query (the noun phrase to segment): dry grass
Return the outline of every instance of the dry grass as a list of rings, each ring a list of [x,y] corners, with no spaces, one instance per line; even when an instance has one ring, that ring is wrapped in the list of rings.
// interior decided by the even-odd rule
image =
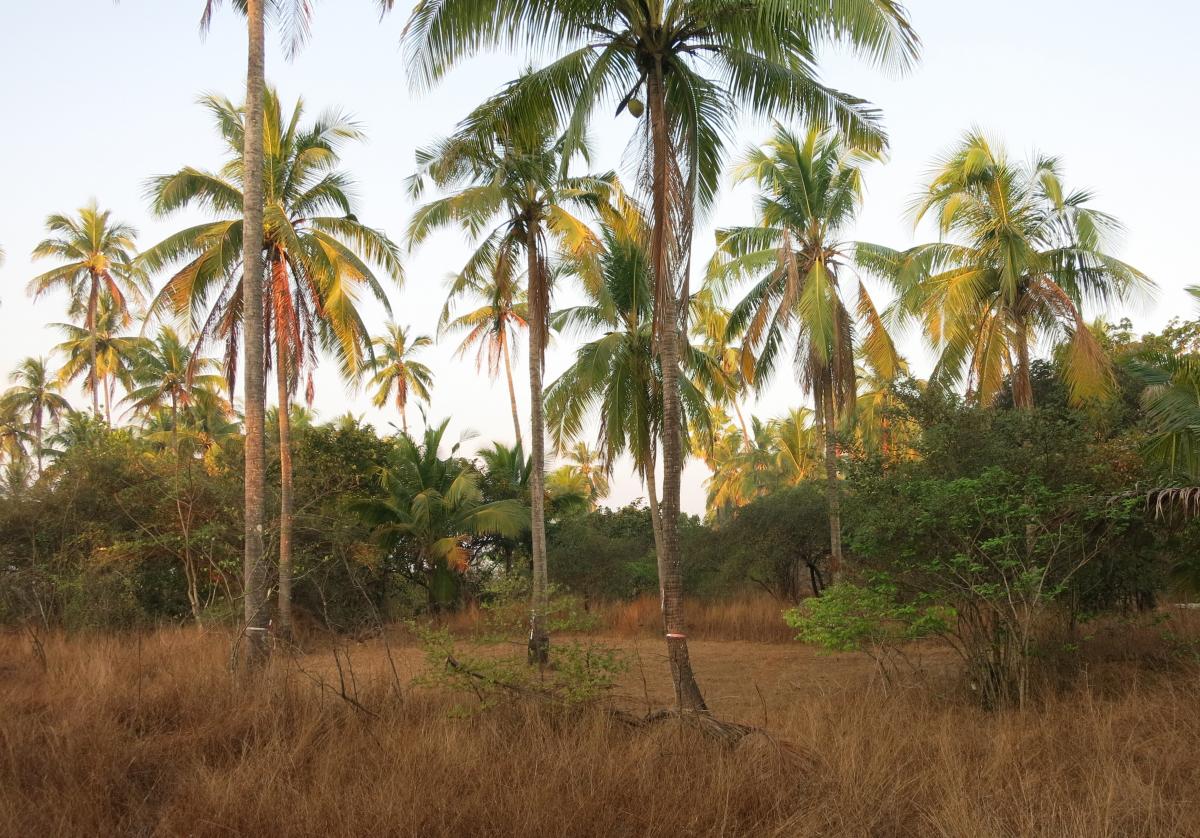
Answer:
[[[761,736],[729,749],[669,723],[651,730],[629,730],[598,710],[570,711],[517,704],[458,720],[447,715],[447,697],[406,687],[420,665],[419,649],[394,649],[402,695],[378,640],[338,653],[347,687],[370,713],[357,710],[295,669],[338,683],[330,649],[278,665],[257,683],[237,682],[226,673],[227,636],[165,629],[142,637],[50,638],[45,672],[21,636],[0,636],[0,835],[402,835],[1103,836],[1200,835],[1195,791],[1200,785],[1200,681],[1181,670],[1148,671],[1125,663],[1096,663],[1084,682],[1024,713],[991,715],[969,706],[939,674],[940,656],[932,656],[931,677],[884,692],[871,683],[870,667],[855,655],[819,656],[795,646],[698,640],[692,656],[715,710],[725,718],[762,724],[812,756],[803,766],[787,760]],[[620,688],[630,704],[662,701],[670,693],[658,645],[635,638],[614,640],[639,661]]]
[[[763,594],[741,596],[717,601],[689,598],[684,602],[689,636],[694,638],[781,643],[792,641],[796,633],[781,620],[781,613],[788,605]],[[661,605],[657,597],[647,595],[633,600],[591,604],[587,612],[599,619],[599,634],[624,637],[660,637],[662,633]],[[445,624],[457,634],[467,636],[477,633],[484,621],[484,614],[474,605],[445,617]]]

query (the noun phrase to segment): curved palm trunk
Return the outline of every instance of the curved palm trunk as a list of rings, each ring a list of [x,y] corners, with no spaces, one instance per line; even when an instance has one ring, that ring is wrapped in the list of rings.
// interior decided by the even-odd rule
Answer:
[[[644,477],[647,490],[648,502],[650,511],[660,589],[660,601],[663,593],[662,582],[665,577],[664,553],[662,538],[662,519],[657,490],[656,465],[654,455],[652,451],[648,458]]]
[[[282,328],[276,328],[276,357],[280,475],[279,565],[278,570],[278,633],[285,639],[290,640],[292,636],[292,543],[293,515],[293,466],[290,445],[290,390],[288,378],[287,357]],[[285,263],[277,259],[274,264],[276,271],[286,270]]]
[[[681,413],[679,382],[679,328],[675,288],[667,270],[668,186],[668,136],[662,62],[648,74],[647,84],[652,138],[652,200],[653,222],[651,246],[656,291],[661,305],[659,347],[663,381],[663,495],[661,505],[661,537],[660,582],[667,647],[678,707],[682,710],[707,710],[691,667],[685,630],[679,534],[678,526],[682,471]]]
[[[1024,320],[1019,320],[1016,324],[1015,336],[1017,363],[1012,375],[1012,386],[1014,407],[1027,410],[1033,408],[1033,399],[1030,368],[1030,359],[1027,326]]]
[[[89,296],[87,315],[87,326],[90,336],[90,359],[89,382],[93,404],[93,415],[99,419],[100,412],[97,372],[96,322],[97,314],[99,287],[97,278],[93,274]]]
[[[508,338],[506,331],[502,340],[502,352],[505,371],[510,400],[516,445],[524,450],[517,402],[511,366]]]
[[[528,660],[530,664],[546,665],[549,654],[549,637],[544,623],[548,606],[548,581],[545,539],[545,494],[544,415],[542,375],[543,371],[543,325],[546,321],[548,291],[542,278],[537,239],[537,221],[532,212],[527,220],[526,246],[528,258],[530,322],[529,335],[529,364],[531,411],[531,465],[530,484],[531,506],[532,597]]]
[[[843,560],[841,521],[840,489],[837,464],[836,418],[834,402],[832,372],[826,368],[822,375],[822,391],[819,397],[823,404],[820,414],[824,438],[827,502],[829,519],[831,548],[830,561],[830,573],[831,583],[835,584],[841,580]]]
[[[243,321],[245,348],[244,401],[245,419],[244,563],[244,616],[248,665],[252,668],[264,665],[268,655],[267,569],[263,560],[264,450],[264,349],[262,244],[263,240],[263,100],[265,81],[264,0],[247,0],[248,46],[245,134],[243,161],[244,204],[243,269]]]
[[[748,451],[752,449],[753,445],[751,436],[737,397],[736,396],[731,400],[743,434],[743,448]]]
[[[42,408],[37,407],[34,418],[34,429],[36,452],[37,475],[40,479],[43,471],[43,438],[44,416]]]

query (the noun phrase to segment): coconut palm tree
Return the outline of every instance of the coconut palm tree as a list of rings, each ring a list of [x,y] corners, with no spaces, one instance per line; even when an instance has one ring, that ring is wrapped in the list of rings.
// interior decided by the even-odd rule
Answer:
[[[728,333],[743,337],[743,354],[754,366],[754,380],[759,387],[770,379],[785,343],[791,339],[799,386],[814,398],[816,423],[823,430],[831,539],[831,575],[836,581],[843,563],[838,469],[837,427],[843,416],[854,410],[856,391],[855,352],[869,356],[874,367],[891,375],[901,361],[864,284],[849,285],[855,245],[841,238],[854,219],[862,199],[862,166],[878,158],[877,153],[849,146],[836,135],[813,127],[801,135],[779,126],[764,147],[750,150],[734,171],[734,180],[755,182],[759,189],[756,226],[718,230],[718,250],[709,269],[713,289],[723,294],[731,284],[750,277],[755,282],[729,316]]]
[[[418,350],[431,346],[433,342],[429,336],[421,335],[410,338],[408,329],[389,322],[386,326],[386,335],[373,338],[373,344],[377,352],[374,373],[370,381],[371,386],[377,388],[373,401],[377,407],[382,407],[390,401],[394,402],[401,415],[403,433],[408,435],[408,427],[406,410],[410,393],[429,405],[433,375],[428,366],[412,358]]]
[[[250,232],[240,239],[243,269],[243,303],[253,311],[260,311],[263,301],[263,262],[256,256],[263,251],[263,238],[259,233],[264,221],[264,204],[261,186],[265,170],[263,141],[265,73],[265,26],[268,16],[275,18],[286,54],[292,58],[308,38],[312,8],[311,0],[230,0],[234,8],[246,17],[248,36],[245,124],[249,140],[238,150],[242,160],[241,183],[248,184],[243,195],[242,217]],[[267,658],[266,566],[263,562],[262,522],[264,502],[265,324],[253,317],[245,326],[245,461],[245,514],[244,595],[245,631],[252,666],[257,666]],[[205,33],[223,0],[205,0],[200,29]],[[395,0],[375,0],[382,15],[391,9]]]
[[[916,222],[933,213],[941,240],[899,252],[875,245],[860,247],[860,261],[894,282],[898,291],[897,316],[918,322],[940,356],[932,380],[957,385],[965,376],[968,392],[980,403],[989,403],[1011,375],[1015,407],[1033,407],[1030,371],[1031,346],[1038,341],[1064,348],[1064,375],[1072,398],[1077,402],[1107,395],[1113,382],[1109,360],[1087,326],[1081,311],[1086,303],[1106,304],[1149,289],[1147,276],[1106,252],[1106,240],[1120,229],[1114,218],[1089,207],[1092,193],[1065,189],[1058,159],[1036,156],[1027,166],[1011,161],[1004,149],[978,130],[971,130],[950,152],[936,162],[929,188],[914,201],[913,216]]]
[[[582,477],[587,489],[586,494],[593,508],[598,501],[608,496],[610,492],[610,483],[609,476],[611,468],[599,451],[591,448],[583,441],[578,440],[563,452],[564,467]]]
[[[285,636],[291,631],[290,586],[292,510],[289,404],[308,370],[311,399],[311,372],[320,348],[333,353],[345,378],[353,380],[366,368],[371,352],[370,338],[358,310],[358,297],[369,292],[391,311],[385,291],[368,263],[377,263],[399,284],[403,276],[398,247],[383,233],[361,223],[353,211],[353,181],[338,168],[340,146],[363,136],[355,124],[339,113],[328,112],[305,125],[303,101],[298,101],[286,119],[276,92],[268,89],[264,98],[265,167],[262,188],[264,196],[264,239],[256,259],[269,269],[266,297],[262,306],[264,335],[274,349],[281,476],[279,627]],[[247,112],[223,98],[207,96],[201,102],[209,109],[227,147],[228,161],[221,171],[211,172],[190,167],[153,179],[148,187],[156,214],[167,216],[187,207],[203,208],[219,218],[179,231],[138,257],[150,272],[183,262],[151,303],[151,311],[190,316],[198,347],[212,340],[224,343],[226,375],[231,391],[246,322],[243,275],[243,150]]]
[[[68,316],[81,318],[83,329],[95,337],[101,304],[107,299],[110,316],[115,317],[119,327],[130,325],[128,299],[140,302],[142,281],[133,263],[136,232],[133,227],[115,220],[111,211],[99,209],[94,200],[73,215],[59,214],[48,216],[45,226],[50,235],[33,249],[33,259],[54,259],[60,262],[58,266],[29,280],[28,292],[36,298],[47,292],[61,290],[68,295]],[[97,378],[96,340],[92,341],[88,388],[92,395],[94,415],[100,416],[100,389]]]
[[[3,400],[6,404],[27,416],[27,425],[31,430],[36,462],[37,474],[41,475],[43,468],[43,435],[47,418],[55,423],[61,415],[70,409],[69,403],[59,391],[60,383],[56,376],[50,375],[45,359],[29,357],[22,360],[10,377],[13,386],[4,393]]]
[[[118,383],[127,389],[132,385],[131,372],[135,355],[144,342],[139,336],[120,334],[122,324],[126,319],[117,308],[115,301],[106,295],[100,299],[93,324],[90,328],[67,323],[53,324],[63,335],[65,339],[55,348],[67,358],[59,373],[61,382],[72,382],[83,378],[85,391],[92,392],[94,401],[98,398],[93,388],[103,393],[104,409],[102,420],[111,427],[114,390]]]
[[[451,279],[450,290],[439,321],[439,334],[467,332],[456,353],[460,358],[472,349],[476,349],[477,369],[482,369],[485,363],[490,377],[496,379],[502,362],[509,394],[516,445],[524,447],[512,371],[512,356],[519,330],[528,328],[528,303],[517,277],[512,274],[493,270],[482,276],[467,272],[459,273]],[[451,314],[454,302],[464,295],[483,302],[478,307],[457,316]]]
[[[724,140],[739,107],[760,115],[801,116],[835,125],[862,142],[882,143],[877,113],[861,100],[824,86],[817,79],[817,47],[835,41],[878,63],[904,68],[915,59],[918,45],[902,7],[891,0],[841,0],[820,4],[795,0],[663,0],[656,2],[549,0],[518,4],[503,0],[418,0],[405,31],[410,71],[418,87],[434,85],[457,61],[488,47],[521,45],[536,51],[557,50],[561,57],[527,77],[520,109],[533,112],[553,108],[565,123],[567,153],[582,142],[593,112],[604,103],[615,103],[617,116],[627,108],[636,117],[647,111],[642,153],[652,212],[650,253],[656,300],[655,321],[665,378],[664,515],[667,554],[664,606],[670,660],[679,707],[691,710],[705,707],[688,659],[682,605],[682,582],[677,521],[683,460],[679,396],[679,300],[686,299],[692,219],[711,204],[718,180]]]
[[[472,542],[485,535],[516,539],[529,528],[528,508],[518,499],[511,498],[485,502],[480,487],[480,474],[471,464],[458,456],[459,445],[454,445],[445,459],[439,454],[449,420],[426,428],[421,442],[404,435],[396,436],[395,449],[388,466],[380,473],[380,496],[356,503],[353,508],[373,530],[374,537],[390,559],[399,562],[408,576],[427,590],[431,610],[442,610],[452,605],[457,597],[460,576],[472,559]]]
[[[557,450],[565,451],[580,438],[588,421],[598,420],[595,458],[609,466],[625,453],[631,456],[635,470],[646,486],[656,539],[661,539],[664,512],[657,491],[655,467],[664,419],[661,363],[654,347],[654,315],[653,280],[647,247],[649,230],[635,203],[622,198],[600,206],[602,252],[583,267],[599,271],[600,285],[586,285],[587,303],[555,312],[552,323],[557,330],[599,336],[579,347],[573,364],[547,388],[546,403],[550,434]],[[718,362],[699,348],[688,346],[684,351],[688,374],[681,381],[684,410],[682,422],[693,421],[703,437],[709,430],[705,392],[720,373]],[[661,544],[656,544],[660,564],[666,556]]]
[[[162,410],[169,410],[169,430],[174,440],[180,428],[180,411],[189,409],[201,393],[218,392],[226,382],[218,373],[219,363],[216,359],[196,356],[192,347],[181,339],[175,329],[167,326],[161,328],[154,339],[145,341],[138,347],[133,360],[131,372],[133,387],[125,399],[132,411],[149,414]]]
[[[17,404],[12,399],[0,399],[0,452],[10,460],[25,457],[25,448],[31,439],[28,422]]]
[[[709,395],[718,403],[732,407],[737,418],[743,438],[749,445],[753,439],[742,410],[741,401],[748,395],[753,375],[753,360],[739,344],[729,342],[728,323],[731,312],[716,303],[712,288],[705,287],[691,297],[690,309],[693,320],[692,335],[701,340],[704,352],[719,359],[723,376],[715,381],[722,386]]]
[[[548,594],[545,541],[545,456],[542,381],[552,279],[550,258],[554,251],[582,260],[599,248],[591,229],[571,212],[572,205],[584,202],[603,184],[593,178],[562,178],[562,141],[554,139],[552,122],[545,119],[514,122],[507,91],[483,104],[464,121],[455,135],[417,153],[419,172],[410,180],[413,198],[419,198],[428,183],[450,193],[420,206],[409,227],[409,242],[416,246],[437,228],[457,225],[480,240],[461,274],[481,284],[486,276],[496,285],[511,285],[523,260],[527,283],[531,409],[531,503],[533,584],[529,660],[542,666],[548,659],[549,640],[544,624]]]

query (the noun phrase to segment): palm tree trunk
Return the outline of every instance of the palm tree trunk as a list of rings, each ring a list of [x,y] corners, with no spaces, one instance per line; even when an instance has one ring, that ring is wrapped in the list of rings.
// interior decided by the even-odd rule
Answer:
[[[43,471],[43,423],[44,421],[43,412],[40,407],[36,409],[34,424],[34,428],[36,452],[37,475],[40,479]]]
[[[1015,407],[1019,409],[1030,409],[1034,406],[1031,381],[1030,361],[1027,324],[1021,318],[1016,324],[1015,336],[1017,359],[1017,364],[1012,377],[1013,402]]]
[[[409,436],[409,431],[407,421],[406,403],[401,403],[399,407],[401,415],[402,425],[402,431],[405,436]]]
[[[738,400],[735,396],[731,401],[740,424],[743,435],[743,448],[748,451],[752,449],[753,445],[753,441],[747,425]]]
[[[111,402],[113,381],[106,376],[103,383],[104,391],[104,412],[106,425],[111,428],[112,427],[111,412]]]
[[[280,486],[279,553],[278,578],[278,634],[289,642],[292,637],[292,546],[293,512],[293,466],[290,445],[290,393],[286,351],[282,328],[276,328],[276,361],[278,405],[277,416],[279,440]],[[278,258],[275,262],[276,271],[287,268]]]
[[[548,580],[545,538],[545,471],[543,397],[542,379],[544,356],[543,338],[548,309],[548,289],[541,271],[537,237],[538,221],[531,212],[527,220],[526,246],[528,261],[528,293],[530,313],[529,338],[529,366],[531,409],[531,470],[530,479],[531,513],[532,595],[528,660],[530,664],[546,665],[549,654],[549,637],[544,623],[548,605]]]
[[[668,201],[668,135],[662,61],[648,75],[647,84],[652,140],[652,201],[653,221],[651,250],[657,299],[661,304],[659,346],[663,383],[663,495],[661,505],[662,557],[660,561],[661,573],[662,605],[668,651],[678,708],[703,711],[707,709],[691,668],[684,622],[680,545],[678,526],[682,472],[681,412],[679,384],[679,342],[676,292],[667,267]]]
[[[516,445],[524,450],[517,402],[512,372],[507,332],[503,332],[502,341],[502,352],[507,383],[510,398]]]
[[[248,665],[252,668],[264,665],[268,654],[267,569],[263,560],[264,455],[264,349],[262,244],[263,240],[263,101],[265,78],[264,0],[247,0],[248,49],[243,182],[244,186],[243,281],[243,321],[245,348],[244,403],[245,419],[244,615]]]
[[[93,403],[93,414],[97,419],[100,415],[98,385],[97,376],[97,350],[96,343],[97,339],[96,326],[99,288],[97,276],[92,275],[87,314],[87,327],[90,337],[90,361],[89,382]]]
[[[822,374],[821,392],[818,397],[823,403],[820,414],[824,437],[827,501],[829,518],[831,547],[830,570],[831,583],[835,584],[840,581],[843,561],[841,522],[840,489],[838,477],[837,456],[836,421],[833,390],[832,371],[826,368]]]
[[[665,576],[664,554],[662,539],[662,525],[661,510],[658,498],[655,455],[651,448],[647,459],[645,479],[654,540],[660,591],[660,603],[663,595],[663,587],[662,583]]]

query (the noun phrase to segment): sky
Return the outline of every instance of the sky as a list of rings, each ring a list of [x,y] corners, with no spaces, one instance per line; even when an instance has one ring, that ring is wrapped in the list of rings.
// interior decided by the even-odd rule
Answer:
[[[1139,14],[1119,0],[1008,0],[1003,4],[945,0],[910,0],[907,7],[924,46],[918,67],[899,78],[831,48],[821,59],[823,81],[869,100],[882,109],[891,142],[888,161],[866,171],[866,202],[848,238],[905,247],[935,235],[908,222],[905,209],[933,160],[973,125],[991,132],[1017,157],[1040,151],[1061,158],[1069,185],[1093,191],[1094,205],[1117,216],[1127,228],[1115,251],[1158,283],[1155,298],[1120,311],[1087,313],[1116,319],[1128,314],[1140,330],[1158,329],[1171,318],[1194,312],[1183,287],[1200,282],[1190,234],[1200,176],[1193,152],[1200,121],[1195,103],[1200,64],[1192,39],[1200,27],[1200,5],[1186,0],[1150,0]],[[0,377],[28,355],[47,355],[61,338],[48,324],[65,319],[65,299],[51,294],[34,301],[25,294],[27,280],[51,266],[28,258],[50,213],[73,211],[93,198],[139,230],[139,244],[147,248],[200,215],[152,219],[144,195],[146,178],[190,165],[213,169],[221,163],[221,145],[197,97],[210,91],[240,101],[244,92],[245,25],[225,3],[206,38],[197,31],[203,0],[8,0],[0,5],[0,103],[8,128],[0,133],[0,245],[8,254],[0,273]],[[368,142],[345,147],[342,167],[357,180],[357,217],[401,240],[413,210],[402,181],[414,171],[414,150],[449,132],[470,109],[518,72],[528,58],[497,53],[465,62],[432,92],[411,92],[399,43],[409,3],[381,21],[371,0],[316,0],[311,41],[293,61],[286,61],[268,32],[268,78],[287,104],[302,95],[311,115],[332,107],[351,113],[367,132]],[[507,390],[456,355],[452,336],[439,342],[425,358],[436,374],[430,420],[450,419],[450,438],[474,432],[464,450],[513,437]],[[395,321],[432,335],[443,302],[446,276],[462,264],[472,243],[461,235],[446,231],[406,256],[406,283],[389,291]],[[328,362],[317,372],[314,408],[325,420],[351,411],[385,430],[399,422],[394,410],[376,410],[366,392],[349,390]],[[714,227],[751,221],[751,190],[725,184],[717,206],[697,232],[694,261],[701,266],[711,252]],[[595,169],[621,168],[634,118],[600,118],[594,126]],[[748,408],[764,418],[805,401],[785,366]],[[703,512],[705,467],[696,461],[685,470],[682,505],[688,512]],[[626,463],[617,464],[610,506],[645,495]],[[897,337],[918,375],[928,374],[932,356],[917,333]],[[548,351],[547,382],[570,363],[573,340],[558,338]],[[750,119],[738,125],[734,152],[766,137],[770,126]],[[368,307],[368,322],[382,326],[384,310]],[[888,299],[885,289],[866,281],[880,305]],[[570,303],[571,291],[563,290],[555,302]],[[528,416],[526,389],[520,410]]]

